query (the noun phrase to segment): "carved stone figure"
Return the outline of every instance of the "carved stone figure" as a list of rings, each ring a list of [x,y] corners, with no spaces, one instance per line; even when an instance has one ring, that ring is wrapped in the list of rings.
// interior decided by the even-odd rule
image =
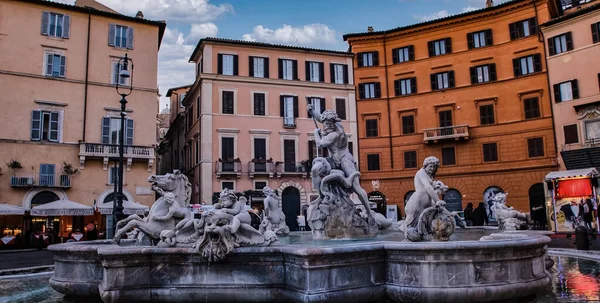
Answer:
[[[519,212],[512,207],[508,207],[506,204],[507,200],[507,194],[503,193],[498,193],[492,198],[493,204],[491,208],[496,215],[496,218],[498,222],[498,229],[503,230],[520,230],[527,229],[527,215]]]
[[[268,230],[273,231],[276,235],[280,236],[284,236],[289,234],[290,230],[285,221],[285,215],[279,206],[279,201],[276,195],[274,190],[267,186],[263,188],[263,192],[266,196],[264,200],[264,209],[263,218],[259,230],[262,234],[263,233]]]
[[[348,138],[340,122],[341,121],[335,112],[331,110],[326,110],[321,114],[314,112],[310,103],[308,109],[316,121],[323,123],[323,129],[315,129],[314,135],[317,148],[327,148],[329,156],[328,158],[318,157],[313,160],[311,174],[313,185],[319,192],[319,198],[312,202],[307,212],[308,221],[315,239],[372,237],[376,235],[378,228],[369,207],[369,203],[366,193],[360,185],[359,179],[360,173],[356,168],[353,157],[348,148]],[[357,212],[353,202],[349,197],[352,192],[357,194],[365,210],[366,220]]]
[[[418,221],[418,233],[421,239],[427,241],[431,240],[442,241],[448,241],[450,236],[453,234],[456,228],[455,215],[446,209],[444,201],[437,201],[434,206],[426,208],[421,214]],[[414,239],[414,235],[410,235],[409,240],[414,241],[421,240],[418,238]]]

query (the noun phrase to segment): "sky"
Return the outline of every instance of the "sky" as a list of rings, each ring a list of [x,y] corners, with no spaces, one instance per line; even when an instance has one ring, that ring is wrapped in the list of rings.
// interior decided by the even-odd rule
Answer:
[[[194,80],[194,64],[187,61],[200,38],[214,37],[311,47],[335,50],[347,50],[348,46],[341,36],[348,33],[366,32],[368,26],[373,26],[376,31],[385,30],[448,16],[485,7],[486,0],[292,0],[95,0],[123,14],[133,16],[141,9],[146,19],[167,21],[167,27],[159,52],[159,69],[158,82],[161,98],[159,111],[166,107],[169,101],[165,96],[169,88],[191,84]],[[51,0],[57,2],[73,4],[74,0]],[[508,0],[495,0],[494,4],[498,4]]]

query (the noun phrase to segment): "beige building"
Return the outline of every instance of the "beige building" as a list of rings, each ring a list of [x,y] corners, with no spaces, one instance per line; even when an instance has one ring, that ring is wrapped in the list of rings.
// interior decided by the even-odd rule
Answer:
[[[167,109],[163,110],[163,117],[168,123],[168,127],[165,132],[163,140],[160,143],[157,150],[157,155],[159,159],[157,170],[159,174],[171,173],[175,170],[183,171],[183,166],[185,139],[185,108],[182,102],[191,85],[186,85],[169,89],[166,95],[169,99],[169,106],[167,115]]]
[[[156,133],[148,130],[155,129],[158,109],[157,68],[157,56],[166,23],[146,20],[141,12],[135,17],[121,15],[93,1],[78,0],[76,5],[66,5],[47,1],[22,0],[0,2],[0,87],[4,93],[0,100],[3,109],[0,113],[0,158],[3,170],[0,176],[0,202],[22,207],[27,209],[63,198],[89,207],[96,203],[100,206],[113,200],[114,177],[119,131],[120,97],[115,90],[116,81],[128,86],[130,80],[119,78],[118,73],[122,67],[116,63],[126,54],[133,59],[135,67],[132,71],[133,90],[128,99],[125,145],[124,193],[127,201],[150,205],[155,200],[146,178],[154,172]],[[51,230],[55,238],[77,230],[84,231],[84,225],[94,222],[103,227],[106,218],[97,212],[92,216],[33,217],[27,212],[25,216],[11,216],[1,223],[12,229],[20,229],[24,232],[35,230]],[[66,166],[79,170],[73,175]]]

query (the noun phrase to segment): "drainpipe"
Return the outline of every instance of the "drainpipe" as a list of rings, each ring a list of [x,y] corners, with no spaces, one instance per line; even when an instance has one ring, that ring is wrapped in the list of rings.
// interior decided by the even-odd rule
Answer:
[[[385,73],[386,89],[386,95],[388,118],[388,129],[389,139],[390,153],[391,167],[393,170],[394,166],[394,160],[392,140],[391,123],[390,100],[390,96],[388,76],[387,54],[386,43],[386,37],[384,32],[383,37],[383,49],[384,49],[383,53]]]
[[[91,9],[88,9],[88,26],[87,39],[86,62],[85,78],[84,91],[84,99],[83,120],[82,141],[86,143],[86,130],[87,110],[88,88],[89,67],[90,45],[91,18]]]

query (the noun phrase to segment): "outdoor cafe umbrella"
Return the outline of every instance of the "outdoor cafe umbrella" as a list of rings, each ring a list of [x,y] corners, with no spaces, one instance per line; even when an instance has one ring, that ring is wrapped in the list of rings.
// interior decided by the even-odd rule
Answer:
[[[149,207],[141,204],[132,202],[124,199],[123,204],[123,213],[127,215],[135,214],[140,215],[144,215],[147,210],[148,212]],[[104,203],[98,206],[99,212],[104,215],[109,215],[113,213],[113,205],[114,201]]]
[[[38,216],[82,216],[93,215],[94,211],[92,207],[68,200],[58,200],[56,201],[32,207],[31,211],[31,215]]]
[[[18,206],[2,203],[4,204],[0,204],[0,215],[24,215],[26,210],[23,208]]]

